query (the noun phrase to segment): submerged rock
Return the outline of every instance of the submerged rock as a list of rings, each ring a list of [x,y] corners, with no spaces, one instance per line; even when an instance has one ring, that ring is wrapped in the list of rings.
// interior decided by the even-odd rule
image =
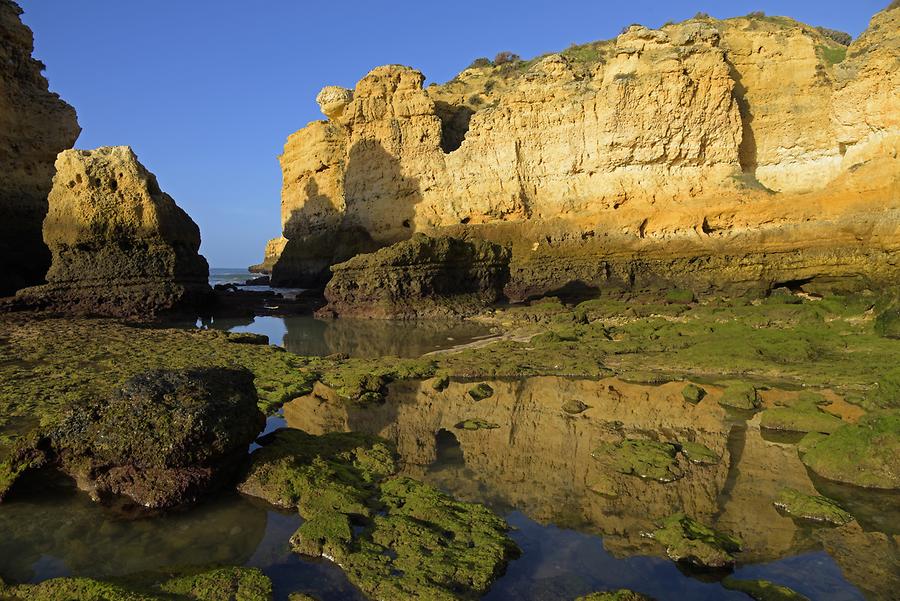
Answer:
[[[613,469],[624,474],[631,474],[646,479],[662,482],[671,482],[682,477],[683,473],[677,463],[677,449],[673,444],[644,440],[627,439],[622,442],[604,445],[593,451],[592,456]]]
[[[683,514],[674,514],[662,522],[659,528],[652,533],[653,538],[666,546],[667,555],[674,561],[689,563],[704,568],[723,568],[733,565],[735,560],[733,554],[741,550],[741,542],[736,538],[708,527]]]
[[[481,505],[458,502],[426,484],[396,475],[396,454],[389,444],[378,437],[355,433],[336,433],[314,436],[299,430],[282,429],[260,439],[261,448],[252,453],[250,469],[239,489],[246,494],[261,497],[281,507],[296,507],[305,520],[291,540],[295,550],[302,554],[326,557],[341,566],[355,585],[374,598],[476,599],[484,593],[517,551],[507,534],[508,524]]]
[[[776,584],[766,580],[758,580],[738,579],[730,576],[722,580],[722,585],[726,588],[743,592],[757,601],[810,601],[807,597],[785,586]]]
[[[487,383],[479,383],[479,384],[469,389],[468,394],[475,402],[480,401],[491,397],[494,393],[494,389]]]
[[[682,390],[682,396],[684,400],[693,404],[697,404],[705,397],[707,393],[705,389],[692,383],[688,383]]]
[[[805,453],[801,456],[803,463],[815,473],[827,479],[867,488],[900,489],[900,410],[889,410],[864,416],[855,424],[844,425],[826,437],[804,440]]]
[[[508,277],[509,251],[500,245],[478,240],[471,241],[445,236],[434,238],[417,233],[410,239],[370,254],[359,255],[350,260],[332,267],[333,276],[325,290],[328,305],[321,310],[322,314],[375,318],[399,318],[461,316],[471,315],[501,299],[503,287]]]
[[[52,254],[52,263],[47,275],[48,284],[23,290],[17,296],[17,302],[26,306],[45,307],[68,313],[143,317],[160,312],[197,306],[209,302],[208,267],[206,260],[199,254],[200,234],[198,227],[170,196],[161,191],[155,177],[142,165],[129,147],[120,146],[86,150],[68,150],[59,155],[49,199],[49,210],[43,225],[43,237]]]
[[[76,405],[50,435],[51,443],[63,469],[74,477],[80,486],[99,498],[111,495],[123,495],[149,508],[165,508],[191,502],[225,480],[244,456],[249,445],[264,427],[265,418],[258,408],[252,373],[245,370],[212,368],[204,369],[151,371],[134,377],[116,394],[105,402]]]
[[[688,441],[678,443],[681,448],[681,453],[693,463],[704,465],[711,465],[716,464],[722,459],[719,455],[704,445],[697,443]]]
[[[574,399],[570,399],[565,402],[562,406],[562,410],[566,413],[572,415],[576,415],[582,413],[590,407],[581,400]]]
[[[778,497],[774,502],[775,506],[781,509],[793,517],[826,523],[839,526],[849,523],[855,518],[832,500],[822,496],[816,496],[804,494],[792,488],[785,488],[780,491]]]
[[[486,429],[496,429],[500,427],[498,424],[479,418],[474,418],[461,421],[454,426],[459,429],[472,431]]]
[[[0,0],[0,125],[0,241],[0,297],[11,295],[19,289],[41,283],[50,264],[50,254],[41,237],[42,223],[47,212],[47,195],[50,190],[55,160],[58,153],[72,146],[80,132],[74,109],[49,90],[47,80],[42,74],[43,64],[32,57],[33,45],[32,31],[20,21],[21,9],[11,0]]]

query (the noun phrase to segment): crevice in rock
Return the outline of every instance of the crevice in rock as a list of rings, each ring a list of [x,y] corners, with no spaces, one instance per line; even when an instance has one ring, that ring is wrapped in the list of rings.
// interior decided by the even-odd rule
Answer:
[[[441,147],[444,153],[448,154],[458,149],[464,140],[469,128],[470,120],[475,111],[471,107],[454,105],[441,101],[435,101],[435,111],[441,122]]]
[[[738,151],[739,163],[743,172],[755,175],[758,164],[757,143],[752,125],[754,118],[746,97],[746,88],[742,82],[742,75],[726,56],[725,61],[729,69],[729,73],[734,82],[733,96],[738,106],[742,124],[742,136]]]

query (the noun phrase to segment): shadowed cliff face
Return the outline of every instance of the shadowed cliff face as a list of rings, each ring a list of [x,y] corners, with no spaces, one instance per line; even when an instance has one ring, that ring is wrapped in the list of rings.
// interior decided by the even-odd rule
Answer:
[[[396,443],[408,474],[432,483],[462,499],[487,503],[502,512],[519,511],[539,522],[603,536],[603,545],[618,558],[638,554],[662,555],[665,550],[642,533],[652,531],[659,520],[680,511],[743,539],[745,549],[737,558],[743,564],[766,562],[823,548],[831,554],[852,581],[875,598],[888,598],[900,557],[897,533],[873,507],[896,502],[896,494],[887,498],[848,487],[811,480],[792,443],[769,440],[760,430],[758,420],[728,415],[717,402],[723,391],[714,386],[704,386],[708,393],[697,405],[684,400],[682,381],[656,386],[633,384],[612,378],[596,381],[545,377],[516,381],[489,381],[494,394],[477,402],[468,393],[474,383],[452,382],[444,391],[434,391],[430,382],[394,384],[385,405],[357,407],[338,399],[329,388],[318,385],[313,394],[284,405],[287,425],[317,434],[329,431],[361,431],[375,433]],[[627,439],[697,444],[707,447],[714,459],[695,464],[687,453],[679,453],[670,469],[679,477],[666,483],[619,472],[594,451]],[[776,509],[772,502],[784,486],[809,494],[828,494],[847,507],[854,507],[857,522],[828,530],[790,518]],[[798,393],[764,390],[760,392],[766,406]],[[583,407],[570,403],[577,400],[588,406],[578,413],[569,413]]]
[[[50,263],[50,254],[41,237],[41,225],[47,212],[47,196],[50,190],[56,154],[73,145],[80,132],[74,109],[48,90],[48,83],[41,73],[44,65],[30,56],[33,50],[32,32],[20,21],[21,9],[11,0],[0,0],[0,275],[0,296],[10,295],[20,288],[42,282]]]
[[[896,63],[898,59],[897,8],[877,14],[869,31],[848,48],[804,24],[783,17],[745,17],[723,21],[696,19],[654,30],[633,25],[614,40],[593,45],[589,56],[568,51],[513,65],[472,67],[444,85],[421,88],[423,76],[409,67],[381,66],[322,106],[330,120],[313,123],[288,138],[283,156],[282,222],[287,240],[280,277],[318,285],[329,277],[319,247],[353,229],[372,246],[391,244],[416,231],[429,234],[474,235],[511,246],[513,253],[507,296],[516,300],[578,283],[599,288],[692,287],[698,292],[731,291],[803,280],[821,287],[872,288],[895,280],[900,186],[897,154],[900,126],[891,115],[897,94]],[[378,144],[384,153],[356,162],[360,149]],[[296,260],[313,254],[320,261],[304,272]]]

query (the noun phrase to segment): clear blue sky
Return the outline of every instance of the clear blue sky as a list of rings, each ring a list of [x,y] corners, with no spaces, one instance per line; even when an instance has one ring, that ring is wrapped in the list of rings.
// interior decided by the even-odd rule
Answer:
[[[260,261],[265,241],[279,234],[280,171],[277,158],[288,135],[321,116],[313,98],[324,84],[351,86],[374,66],[392,63],[409,64],[423,71],[429,81],[445,82],[479,56],[493,57],[500,50],[511,50],[527,58],[578,43],[613,37],[626,25],[637,22],[654,28],[669,20],[682,20],[702,11],[721,18],[758,10],[859,34],[874,13],[886,6],[890,0],[764,0],[600,1],[459,0],[455,2],[408,1],[192,0],[18,0],[36,37],[36,57],[46,62],[50,87],[76,108],[83,131],[76,146],[130,145],[167,190],[201,227],[204,253],[214,267],[241,267]]]

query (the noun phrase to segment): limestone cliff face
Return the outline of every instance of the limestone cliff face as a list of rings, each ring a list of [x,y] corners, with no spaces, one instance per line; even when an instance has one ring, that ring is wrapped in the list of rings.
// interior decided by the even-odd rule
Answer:
[[[47,210],[47,197],[51,184],[54,160],[59,152],[72,146],[80,132],[74,109],[48,90],[48,83],[42,74],[43,64],[32,58],[33,45],[32,32],[20,20],[21,9],[11,0],[0,0],[0,275],[0,296],[10,295],[20,288],[42,282],[50,261],[50,254],[41,238],[41,225]]]
[[[589,287],[637,288],[685,284],[700,293],[726,288],[765,288],[785,281],[855,289],[896,280],[900,199],[897,109],[898,9],[876,15],[869,30],[848,48],[816,29],[782,17],[747,17],[721,21],[697,19],[655,30],[632,25],[616,39],[517,64],[469,68],[449,83],[422,89],[423,75],[403,66],[377,67],[351,91],[327,87],[318,99],[329,120],[314,122],[290,137],[281,158],[284,175],[282,214],[286,244],[272,271],[275,283],[318,286],[329,278],[327,267],[357,253],[408,238],[415,232],[478,236],[510,246],[513,253],[507,295],[514,299],[553,291],[577,283]]]
[[[71,150],[60,153],[49,199],[49,210],[43,225],[43,238],[52,253],[52,264],[47,274],[48,284],[23,290],[16,297],[20,302],[67,312],[124,316],[144,316],[204,301],[209,292],[207,261],[197,253],[201,242],[199,228],[168,194],[161,191],[155,177],[142,165],[129,147],[104,147],[92,151]]]

